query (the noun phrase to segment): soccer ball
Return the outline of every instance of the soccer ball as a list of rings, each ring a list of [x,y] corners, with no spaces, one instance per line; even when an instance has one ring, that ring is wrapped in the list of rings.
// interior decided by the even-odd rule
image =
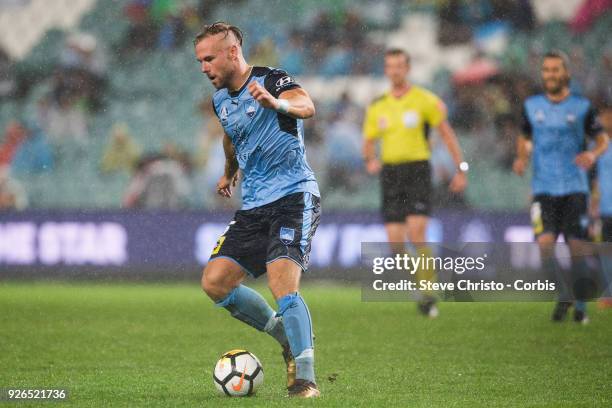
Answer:
[[[255,394],[256,390],[263,382],[264,377],[263,368],[257,357],[251,353],[245,350],[232,350],[223,354],[216,364],[214,369],[213,376],[214,383],[218,391],[228,396],[247,396]]]

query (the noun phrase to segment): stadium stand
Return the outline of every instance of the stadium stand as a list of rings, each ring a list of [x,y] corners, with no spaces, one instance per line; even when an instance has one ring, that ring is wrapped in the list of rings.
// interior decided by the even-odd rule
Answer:
[[[0,93],[0,129],[4,130],[11,120],[19,120],[29,127],[40,127],[54,147],[57,165],[42,172],[14,176],[26,189],[29,205],[35,208],[119,208],[131,178],[128,172],[103,173],[99,167],[114,125],[125,124],[144,154],[161,153],[171,142],[177,151],[192,153],[193,165],[188,168],[192,186],[189,206],[213,208],[219,204],[207,197],[218,172],[203,163],[214,158],[215,149],[203,149],[202,142],[210,118],[199,115],[198,106],[214,92],[195,65],[190,38],[205,16],[208,21],[232,14],[239,17],[233,23],[246,29],[246,51],[251,59],[293,68],[308,89],[319,104],[317,120],[308,125],[307,143],[314,169],[319,173],[327,207],[370,209],[378,206],[378,184],[359,167],[349,168],[353,174],[344,186],[329,181],[339,171],[330,160],[321,160],[331,143],[359,141],[363,107],[384,89],[378,58],[386,46],[401,46],[413,54],[413,80],[434,89],[448,103],[451,119],[458,130],[466,158],[471,164],[470,181],[465,200],[469,206],[487,209],[523,209],[529,196],[528,181],[509,175],[508,161],[521,98],[532,89],[538,74],[531,71],[533,60],[550,47],[565,49],[582,58],[583,67],[602,67],[603,58],[611,53],[608,39],[612,18],[609,14],[595,20],[584,33],[575,34],[566,22],[576,14],[581,2],[572,0],[561,16],[555,0],[532,1],[534,22],[512,13],[495,15],[494,1],[477,2],[483,9],[465,7],[456,14],[466,21],[448,22],[445,2],[385,0],[373,6],[368,2],[337,1],[332,4],[316,0],[297,2],[295,9],[267,7],[265,0],[250,0],[248,6],[268,9],[256,22],[248,18],[246,2],[206,2],[212,6],[203,11],[199,1],[102,1],[88,0],[47,2],[33,1],[14,1],[0,9],[0,45],[9,57],[9,71],[17,85],[7,96]],[[459,42],[444,37],[449,23],[464,27],[477,27]],[[595,72],[574,88],[592,94],[602,90]],[[75,76],[66,66],[93,74],[96,100],[81,89],[90,76]],[[99,72],[74,57],[75,46],[79,52],[100,57]],[[351,113],[342,114],[342,94],[351,102]],[[352,166],[358,159],[359,149],[353,149],[354,160],[342,161]],[[52,130],[58,126],[66,135],[54,138]],[[260,26],[275,34],[273,38],[263,36]],[[19,24],[43,16],[38,24]],[[482,106],[478,112],[470,111],[466,106]],[[77,78],[76,92],[69,84]],[[84,135],[70,139],[71,133]]]

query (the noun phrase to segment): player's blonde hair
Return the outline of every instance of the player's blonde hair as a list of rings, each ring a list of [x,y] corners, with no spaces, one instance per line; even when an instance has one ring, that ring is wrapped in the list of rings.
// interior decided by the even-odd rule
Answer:
[[[242,46],[243,34],[241,30],[236,26],[227,23],[222,21],[219,21],[212,24],[204,26],[199,33],[197,33],[195,37],[193,43],[195,47],[202,39],[207,37],[223,33],[225,34],[223,38],[226,38],[231,32],[238,42],[240,46]]]

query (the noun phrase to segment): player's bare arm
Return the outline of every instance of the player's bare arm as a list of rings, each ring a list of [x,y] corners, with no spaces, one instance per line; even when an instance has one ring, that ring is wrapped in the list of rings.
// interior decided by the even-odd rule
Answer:
[[[224,134],[223,141],[223,147],[226,159],[224,173],[219,180],[216,187],[219,195],[229,198],[232,196],[232,188],[236,186],[238,179],[238,163],[236,159],[234,147],[231,140],[227,134]]]
[[[438,127],[441,138],[445,144],[456,166],[457,170],[449,186],[449,188],[452,192],[457,193],[464,191],[467,185],[467,178],[466,176],[467,166],[465,166],[462,152],[458,142],[458,140],[454,131],[447,120],[444,120]]]
[[[596,136],[595,141],[595,146],[591,150],[587,150],[577,155],[575,159],[575,162],[577,165],[585,170],[589,170],[595,163],[598,157],[604,153],[607,150],[609,142],[609,137],[605,132],[601,132]]]
[[[363,156],[366,168],[368,174],[374,175],[380,172],[382,168],[381,163],[377,156],[376,149],[376,140],[370,139],[365,139],[363,147]]]
[[[523,135],[519,135],[517,139],[517,156],[514,161],[513,166],[513,170],[517,175],[521,176],[524,174],[527,167],[529,163],[529,160],[532,148],[532,142],[528,138]]]
[[[600,216],[600,206],[601,194],[599,184],[599,179],[594,179],[592,185],[591,190],[591,194],[589,204],[589,216],[593,219],[598,219]]]
[[[314,104],[307,92],[301,88],[296,88],[282,92],[279,96],[279,98],[275,98],[264,86],[254,80],[248,85],[248,89],[253,98],[265,108],[275,110],[296,119],[308,119],[315,115],[315,109]]]

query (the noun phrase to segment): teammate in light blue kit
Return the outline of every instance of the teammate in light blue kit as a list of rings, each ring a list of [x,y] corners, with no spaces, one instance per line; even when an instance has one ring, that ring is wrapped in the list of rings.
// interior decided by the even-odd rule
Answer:
[[[225,132],[223,143],[226,159],[225,171],[217,185],[218,193],[229,198],[237,182],[239,168],[242,175],[243,205],[220,238],[203,273],[202,288],[217,305],[228,310],[233,317],[269,334],[281,344],[287,368],[288,396],[308,398],[320,396],[314,373],[314,348],[311,316],[304,300],[298,292],[301,273],[307,270],[311,243],[320,218],[320,195],[315,177],[306,160],[302,120],[314,116],[315,108],[308,94],[284,71],[266,67],[255,67],[247,65],[242,52],[242,33],[237,27],[220,22],[205,27],[194,39],[196,57],[203,72],[217,89],[213,97],[213,106]],[[257,277],[267,273],[269,287],[279,307],[276,313],[259,294],[241,283],[247,275]]]
[[[600,302],[600,306],[609,308],[612,307],[612,148],[608,148],[608,150],[599,158],[597,166],[597,180],[595,190],[597,193],[593,199],[594,215],[601,218],[601,241],[603,242],[601,250],[601,260],[607,287]],[[612,101],[606,101],[600,112],[600,120],[605,131],[609,134],[612,130]]]
[[[554,272],[557,277],[563,276],[554,259],[554,246],[559,234],[563,234],[572,254],[572,279],[559,279],[559,299],[552,316],[553,321],[563,321],[574,298],[576,299],[574,317],[575,322],[588,323],[582,290],[574,288],[574,281],[579,273],[585,272],[586,264],[578,254],[585,255],[587,249],[583,242],[587,238],[588,216],[587,210],[589,189],[586,171],[594,165],[597,159],[607,148],[608,138],[597,121],[597,115],[588,99],[570,93],[569,87],[570,75],[568,58],[563,52],[550,52],[544,56],[541,68],[544,93],[528,98],[524,104],[522,134],[518,138],[516,159],[513,166],[514,171],[520,175],[524,174],[533,149],[533,203],[531,209],[532,223],[545,268]],[[596,140],[593,150],[586,149],[587,137]]]

